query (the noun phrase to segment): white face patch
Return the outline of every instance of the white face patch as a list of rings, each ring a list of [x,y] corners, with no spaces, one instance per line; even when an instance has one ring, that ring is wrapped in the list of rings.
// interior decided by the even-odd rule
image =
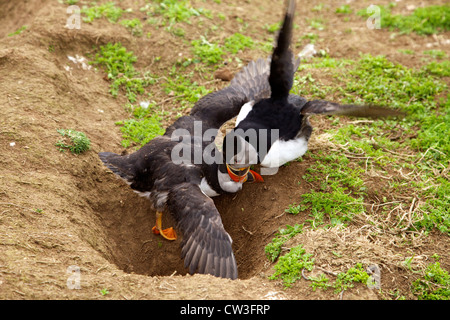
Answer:
[[[203,193],[206,195],[210,197],[214,197],[220,195],[215,191],[214,191],[208,183],[206,179],[207,178],[202,178],[200,185],[200,187]]]
[[[228,173],[223,173],[219,171],[218,176],[219,184],[222,189],[227,192],[234,193],[241,190],[242,188],[243,183],[233,181],[230,177]]]
[[[264,167],[268,167],[273,168],[279,167],[288,162],[296,159],[304,155],[307,150],[308,146],[308,141],[303,137],[286,141],[282,140],[278,140],[273,143],[269,151],[260,164]]]
[[[255,103],[255,102],[253,99],[252,101],[248,102],[242,106],[240,111],[236,119],[235,127],[237,127],[241,121],[245,119],[250,111],[251,111]]]

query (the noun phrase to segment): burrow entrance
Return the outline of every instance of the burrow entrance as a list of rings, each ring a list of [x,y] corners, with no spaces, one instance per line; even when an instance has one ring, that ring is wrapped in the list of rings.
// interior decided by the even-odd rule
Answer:
[[[106,235],[107,254],[103,253],[107,259],[126,272],[155,276],[185,275],[187,271],[180,256],[181,233],[176,241],[168,241],[159,236],[152,234],[151,230],[155,222],[155,212],[151,210],[148,200],[137,195],[124,183],[98,163],[89,170],[90,188],[83,186],[88,202]],[[221,215],[224,226],[233,239],[233,249],[236,257],[240,279],[247,279],[259,274],[269,267],[269,262],[265,255],[265,247],[272,239],[280,227],[297,223],[301,217],[283,214],[284,210],[291,204],[299,200],[303,188],[298,184],[306,166],[304,163],[294,163],[289,166],[281,168],[277,175],[265,177],[265,182],[257,184],[246,184],[240,193],[228,195],[223,195],[213,199]],[[171,216],[167,214],[163,216],[163,226],[174,226]]]

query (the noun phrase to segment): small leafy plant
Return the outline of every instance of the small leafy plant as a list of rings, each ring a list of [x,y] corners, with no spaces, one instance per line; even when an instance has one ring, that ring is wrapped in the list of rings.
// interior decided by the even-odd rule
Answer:
[[[285,229],[280,229],[279,234],[278,232],[276,236],[265,248],[265,252],[268,259],[273,262],[277,259],[281,252],[282,247],[284,243],[296,235],[303,232],[303,224],[297,224],[293,226],[287,225]]]
[[[124,26],[130,31],[133,36],[135,36],[139,37],[143,35],[143,27],[141,21],[137,18],[133,18],[135,19],[123,19],[118,23]]]
[[[435,263],[428,265],[422,277],[413,282],[412,287],[412,292],[417,296],[419,300],[450,300],[450,275],[446,270],[442,269],[439,262],[435,262]]]
[[[64,151],[64,149],[68,149],[74,154],[80,154],[90,149],[91,142],[83,132],[76,131],[71,129],[60,129],[56,131],[64,138],[56,143],[56,146],[60,148],[60,151]]]
[[[367,283],[369,276],[364,269],[361,263],[357,263],[355,266],[349,269],[345,272],[338,273],[336,280],[332,286],[335,290],[335,293],[338,293],[349,288],[354,287],[355,282],[363,283]]]
[[[283,282],[286,287],[291,287],[293,283],[302,277],[302,270],[305,269],[311,271],[314,265],[314,259],[312,258],[312,254],[307,253],[305,249],[300,245],[290,249],[290,252],[279,258],[278,262],[275,266],[275,272],[269,279],[273,280],[281,278]]]
[[[15,31],[11,33],[8,34],[9,37],[16,35],[19,35],[20,34],[27,29],[28,26],[25,25],[19,28]]]

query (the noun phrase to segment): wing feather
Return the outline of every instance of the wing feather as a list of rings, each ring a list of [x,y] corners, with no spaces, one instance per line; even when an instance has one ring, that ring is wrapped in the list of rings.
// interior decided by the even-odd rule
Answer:
[[[388,117],[395,117],[393,116],[401,117],[406,116],[404,112],[380,106],[372,105],[343,105],[336,103],[323,100],[313,100],[308,102],[301,108],[301,114],[305,115],[320,114],[326,114],[343,115],[357,117],[379,118]]]
[[[224,228],[221,219],[220,215],[211,199],[203,193],[198,186],[190,183],[184,183],[173,188],[169,193],[167,201],[167,207],[177,222],[179,228],[183,234],[181,256],[184,258],[185,266],[191,274],[196,272],[204,274],[210,274],[219,277],[224,277],[233,279],[237,279],[237,267],[235,258],[232,249],[232,242],[231,238]]]

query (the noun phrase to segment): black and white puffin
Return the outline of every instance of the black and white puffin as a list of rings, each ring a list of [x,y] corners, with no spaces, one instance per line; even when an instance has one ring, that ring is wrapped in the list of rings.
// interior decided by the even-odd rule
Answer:
[[[236,151],[236,140],[253,146],[247,148],[252,151],[256,150],[257,154],[249,157],[257,158],[260,165],[267,168],[277,168],[286,163],[302,156],[307,150],[309,141],[312,131],[312,127],[309,121],[309,116],[316,114],[328,114],[375,118],[395,116],[405,116],[402,112],[379,106],[361,105],[344,105],[322,100],[316,100],[308,101],[304,98],[290,93],[293,83],[294,74],[300,63],[300,58],[295,59],[290,47],[295,9],[295,0],[290,0],[287,5],[286,15],[278,37],[271,59],[266,62],[270,65],[270,73],[268,81],[271,89],[263,99],[250,101],[243,106],[236,120],[235,127],[224,137],[223,146],[232,146]],[[233,157],[235,152],[231,152],[224,147],[224,156],[229,162]],[[265,172],[270,174],[270,170]]]
[[[176,228],[182,232],[181,255],[191,275],[196,272],[227,278],[236,279],[238,275],[236,262],[232,247],[232,239],[224,228],[220,215],[211,198],[224,193],[234,193],[242,189],[243,183],[247,181],[262,182],[262,177],[250,169],[249,163],[257,163],[255,150],[248,150],[251,146],[245,145],[233,154],[233,165],[226,163],[214,141],[220,127],[229,120],[237,116],[243,105],[250,101],[262,99],[271,90],[268,82],[269,66],[266,59],[260,59],[251,62],[232,79],[229,86],[219,91],[211,93],[203,97],[196,103],[188,116],[181,117],[168,127],[163,135],[155,138],[135,152],[127,155],[120,155],[109,152],[100,152],[99,157],[106,167],[121,178],[136,192],[149,199],[156,214],[156,225],[152,231],[171,241],[177,237],[173,228],[162,229],[161,217],[164,212],[170,213],[176,222]]]

